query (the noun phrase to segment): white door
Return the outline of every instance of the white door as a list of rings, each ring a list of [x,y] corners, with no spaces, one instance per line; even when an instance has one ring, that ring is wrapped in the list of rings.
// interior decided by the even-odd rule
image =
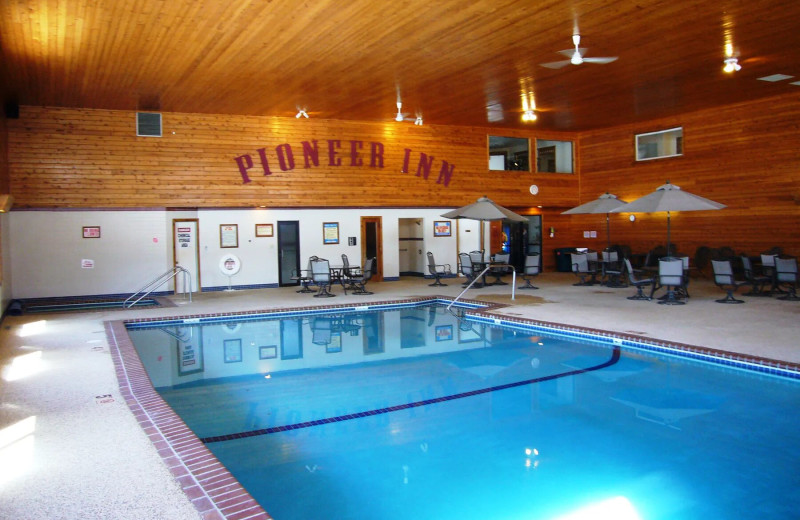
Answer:
[[[173,220],[174,264],[181,266],[189,272],[189,278],[192,292],[197,292],[200,290],[199,267],[199,254],[198,223],[198,219],[189,219],[187,220]],[[178,274],[175,280],[175,292],[180,293],[184,292],[184,275]]]

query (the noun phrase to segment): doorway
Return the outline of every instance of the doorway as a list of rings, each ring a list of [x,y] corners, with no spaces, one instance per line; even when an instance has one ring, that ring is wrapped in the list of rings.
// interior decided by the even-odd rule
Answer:
[[[277,221],[277,228],[278,254],[279,280],[279,287],[299,285],[299,280],[293,277],[299,272],[300,268],[299,233],[299,221]]]
[[[501,226],[501,235],[500,239],[502,252],[510,254],[510,264],[514,266],[518,272],[524,271],[525,259],[526,255],[541,254],[542,249],[541,242],[541,215],[527,215],[528,222],[517,222],[509,220],[503,220]],[[496,243],[493,239],[491,243]]]
[[[420,277],[424,276],[426,263],[425,257],[423,253],[424,241],[423,218],[400,218],[398,221],[399,227],[398,256],[400,276],[416,276]]]
[[[199,223],[198,219],[173,219],[173,266],[179,265],[189,271],[190,288],[184,288],[184,276],[179,275],[174,278],[174,289],[176,295],[184,292],[189,289],[193,292],[199,292],[201,289],[200,281],[199,248],[198,227]]]
[[[362,266],[368,258],[375,258],[374,268],[372,276],[372,281],[383,281],[382,235],[382,217],[361,217],[361,242]]]

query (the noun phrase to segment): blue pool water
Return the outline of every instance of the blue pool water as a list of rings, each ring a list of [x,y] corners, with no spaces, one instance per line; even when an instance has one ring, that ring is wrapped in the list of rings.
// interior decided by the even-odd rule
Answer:
[[[194,325],[141,326],[128,331],[157,390],[249,492],[276,520],[341,519],[522,520],[567,518],[680,519],[795,518],[800,510],[800,381],[595,341],[574,339],[529,329],[500,327],[453,316],[439,306],[420,306],[381,312],[347,313]]]

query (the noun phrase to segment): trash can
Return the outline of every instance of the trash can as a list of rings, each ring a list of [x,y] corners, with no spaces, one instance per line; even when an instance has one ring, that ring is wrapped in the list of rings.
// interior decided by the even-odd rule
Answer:
[[[572,272],[572,265],[571,258],[570,254],[577,252],[577,249],[573,247],[566,248],[558,248],[554,249],[555,255],[556,268],[557,272]]]

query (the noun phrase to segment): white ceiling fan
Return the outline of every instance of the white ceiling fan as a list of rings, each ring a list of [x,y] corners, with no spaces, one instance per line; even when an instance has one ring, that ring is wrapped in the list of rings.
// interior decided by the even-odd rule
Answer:
[[[570,64],[575,65],[579,65],[583,63],[590,63],[605,64],[610,63],[618,59],[618,57],[583,57],[587,49],[579,47],[580,41],[580,34],[576,33],[572,37],[574,49],[563,50],[558,52],[570,58],[569,60],[564,60],[539,64],[544,67],[554,69],[558,69]]]

